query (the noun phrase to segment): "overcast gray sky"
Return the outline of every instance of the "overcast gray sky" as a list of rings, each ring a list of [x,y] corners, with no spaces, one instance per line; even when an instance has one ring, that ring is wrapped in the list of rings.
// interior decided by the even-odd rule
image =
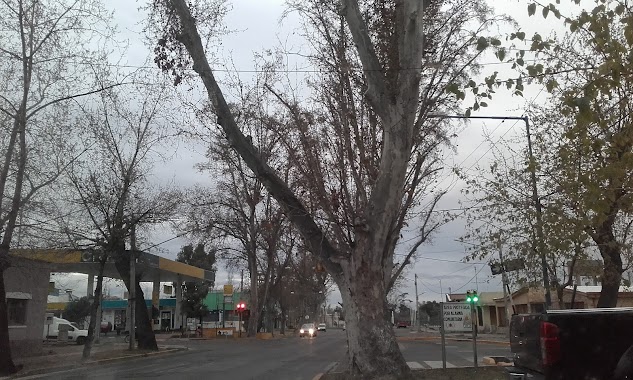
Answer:
[[[418,288],[421,300],[440,300],[440,292],[456,292],[477,288],[481,291],[501,291],[501,278],[490,276],[490,270],[485,263],[462,263],[466,247],[457,241],[464,232],[464,219],[458,219],[441,228],[430,243],[419,248],[419,258],[408,272],[402,291],[414,298],[413,277],[416,272],[420,279]],[[294,32],[298,24],[296,17],[292,15],[280,24],[281,15],[285,9],[283,0],[233,0],[232,8],[225,21],[228,27],[235,32],[224,37],[219,58],[223,60],[232,59],[236,68],[244,71],[253,70],[253,53],[277,46],[281,40],[294,49],[301,49],[303,43],[300,37]],[[456,138],[457,154],[449,153],[441,183],[451,189],[438,206],[439,209],[456,209],[463,198],[460,192],[464,185],[451,174],[451,167],[457,166],[471,170],[476,164],[484,166],[490,157],[489,144],[484,141],[484,131],[492,136],[494,141],[525,133],[522,122],[494,120],[490,121],[472,120]],[[150,50],[143,44],[142,25],[144,14],[137,10],[139,3],[126,0],[107,0],[107,6],[113,10],[122,35],[129,40],[130,47],[126,59],[128,65],[142,65],[150,55]],[[197,172],[193,165],[204,161],[204,146],[200,144],[181,144],[172,160],[155,171],[156,179],[173,179],[174,183],[187,187],[192,185],[209,183],[208,174]],[[537,30],[546,35],[550,33],[555,23],[550,20],[544,21],[540,16],[527,18],[527,0],[487,0],[500,13],[505,13],[515,18],[521,27],[528,35]],[[547,96],[537,88],[528,87],[523,98],[511,96],[500,92],[493,100],[488,108],[478,115],[494,115],[521,116],[531,101],[542,102]],[[494,55],[483,59],[485,63],[483,75],[495,71],[500,71],[500,78],[513,76],[507,65],[499,64]],[[157,253],[173,259],[186,240],[178,238],[160,245],[161,250]],[[150,239],[154,245],[174,237],[175,232],[163,228],[154,232]],[[227,280],[227,272],[220,266],[215,286],[222,286]],[[67,278],[67,283],[80,283],[86,276],[75,276]],[[112,294],[122,293],[122,287],[110,286]],[[331,296],[331,304],[340,301],[340,296],[336,293]],[[85,293],[85,286],[77,286],[77,294]],[[404,244],[395,261],[407,250]]]

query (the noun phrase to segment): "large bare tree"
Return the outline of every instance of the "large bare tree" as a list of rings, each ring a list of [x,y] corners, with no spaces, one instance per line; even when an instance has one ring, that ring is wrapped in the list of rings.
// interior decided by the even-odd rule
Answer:
[[[109,90],[102,93],[99,102],[84,106],[83,130],[81,136],[89,151],[73,164],[68,174],[68,187],[74,190],[68,198],[72,200],[72,207],[79,212],[67,217],[59,218],[63,233],[86,246],[97,248],[101,253],[99,257],[102,266],[108,258],[112,260],[129,290],[133,285],[136,289],[135,309],[139,348],[156,350],[157,346],[140,283],[143,279],[143,273],[139,270],[134,284],[130,282],[130,253],[139,248],[131,241],[136,231],[140,233],[145,224],[167,222],[174,213],[180,200],[178,193],[167,187],[149,185],[153,164],[162,158],[154,153],[170,134],[172,119],[166,113],[167,89],[152,85],[146,78],[144,84],[135,86],[128,85],[120,91]],[[97,288],[100,294],[101,282],[99,278]],[[96,293],[94,302],[97,303],[100,295]]]
[[[90,78],[92,73],[91,64],[105,58],[97,53],[111,34],[110,28],[106,23],[109,17],[98,1],[68,1],[46,2],[31,0],[1,1],[0,4],[0,72],[0,111],[3,115],[2,159],[0,163],[0,233],[2,240],[0,244],[0,352],[0,374],[10,374],[16,370],[12,360],[9,343],[6,296],[4,286],[4,271],[9,267],[8,252],[13,243],[18,217],[33,200],[38,191],[54,182],[72,159],[64,153],[70,142],[64,139],[72,129],[67,100],[102,90]]]
[[[431,2],[425,4],[419,0],[369,1],[344,0],[334,11],[342,17],[337,18],[350,35],[348,47],[356,51],[364,86],[363,101],[371,110],[375,133],[366,132],[365,137],[380,139],[373,156],[375,171],[368,183],[356,183],[356,196],[352,199],[359,205],[352,220],[333,218],[325,225],[319,222],[324,213],[311,211],[243,133],[217,82],[206,56],[198,28],[202,23],[183,0],[155,1],[162,32],[156,51],[158,65],[166,71],[174,72],[177,81],[184,74],[179,70],[190,62],[205,86],[215,114],[228,142],[267,190],[279,203],[301,234],[312,252],[332,277],[341,292],[346,312],[349,364],[352,371],[367,378],[404,378],[410,376],[410,371],[398,347],[393,330],[384,315],[387,289],[393,275],[393,246],[397,240],[400,212],[408,190],[405,186],[412,159],[421,143],[435,140],[439,135],[425,116],[437,107],[423,85],[423,73],[429,73],[425,64],[425,25],[434,15],[441,14],[440,4],[464,9],[470,2],[461,1]],[[366,11],[374,8],[383,9],[391,15],[384,20],[389,37],[387,41],[391,49],[388,62],[379,53],[377,31]],[[455,33],[461,39],[441,45],[440,49],[454,45],[463,46],[465,55],[478,38],[475,32],[458,35],[466,27],[462,23]],[[440,94],[449,82],[463,80],[464,67],[436,87],[433,93]],[[327,224],[342,228],[343,236],[328,228]],[[350,167],[341,169],[354,171],[355,159],[347,163]],[[298,129],[305,122],[297,118]],[[203,7],[192,10],[198,13]],[[477,4],[479,10],[485,9]]]

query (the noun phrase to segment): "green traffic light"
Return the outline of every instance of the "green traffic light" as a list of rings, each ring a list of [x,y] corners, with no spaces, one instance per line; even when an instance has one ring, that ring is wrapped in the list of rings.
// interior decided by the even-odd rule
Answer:
[[[479,300],[477,296],[476,296],[471,300],[474,302],[478,302],[478,300]]]
[[[470,303],[471,302],[471,298],[469,297],[467,297],[466,300],[467,303]]]

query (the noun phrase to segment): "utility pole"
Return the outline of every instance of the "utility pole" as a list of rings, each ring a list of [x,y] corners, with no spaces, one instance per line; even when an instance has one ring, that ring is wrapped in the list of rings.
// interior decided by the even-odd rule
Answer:
[[[529,125],[528,118],[524,117],[526,128],[529,156],[529,167],[532,186],[532,196],[536,212],[537,253],[540,254],[545,294],[545,299],[546,303],[545,308],[547,311],[551,306],[551,298],[549,276],[545,252],[544,241],[544,235],[542,219],[542,210],[538,192],[536,174],[536,166],[533,154],[530,130]]]
[[[427,117],[454,119],[478,119],[501,120],[521,120],[525,122],[528,144],[529,164],[528,168],[530,172],[530,176],[532,191],[532,200],[534,204],[536,215],[536,253],[540,256],[543,279],[543,284],[545,292],[546,310],[551,307],[551,296],[549,276],[547,265],[544,241],[544,235],[542,217],[542,209],[538,193],[535,161],[533,153],[530,130],[529,120],[527,116],[477,116],[451,115],[431,114]]]
[[[130,282],[129,296],[128,302],[130,306],[130,332],[129,349],[133,350],[135,346],[135,313],[136,281],[135,265],[136,241],[136,237],[135,224],[132,224],[130,234],[131,251],[130,254]]]
[[[502,246],[501,237],[499,237],[499,256],[502,273],[502,283],[504,300],[504,304],[506,317],[506,321],[509,327],[510,317],[511,316],[509,308],[507,290],[506,292],[507,280],[506,273],[505,271],[502,250]],[[509,335],[509,328],[508,329],[508,337]]]
[[[418,293],[417,278],[418,278],[417,274],[414,275],[415,295],[415,315],[416,321],[415,319],[416,327],[418,333],[421,329],[419,315],[419,300]]]

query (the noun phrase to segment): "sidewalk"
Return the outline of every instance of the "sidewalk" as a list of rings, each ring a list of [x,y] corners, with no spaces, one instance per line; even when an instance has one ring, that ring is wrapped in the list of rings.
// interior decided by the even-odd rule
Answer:
[[[425,331],[419,332],[406,330],[406,335],[402,333],[397,334],[397,340],[402,341],[427,340],[441,340],[441,335],[439,331]],[[509,338],[504,334],[477,333],[477,341],[481,343],[496,344],[509,346]],[[447,333],[445,337],[447,341],[472,341],[472,335],[467,333]]]
[[[108,342],[92,346],[91,356],[89,360],[82,362],[83,345],[66,344],[54,343],[45,343],[43,348],[44,354],[39,356],[25,357],[14,358],[14,364],[24,366],[18,373],[8,377],[0,377],[0,379],[6,379],[38,374],[72,369],[87,365],[105,364],[113,361],[124,360],[157,355],[162,355],[184,350],[188,349],[184,346],[168,345],[159,344],[159,351],[139,350],[129,351],[127,343],[112,343]]]

